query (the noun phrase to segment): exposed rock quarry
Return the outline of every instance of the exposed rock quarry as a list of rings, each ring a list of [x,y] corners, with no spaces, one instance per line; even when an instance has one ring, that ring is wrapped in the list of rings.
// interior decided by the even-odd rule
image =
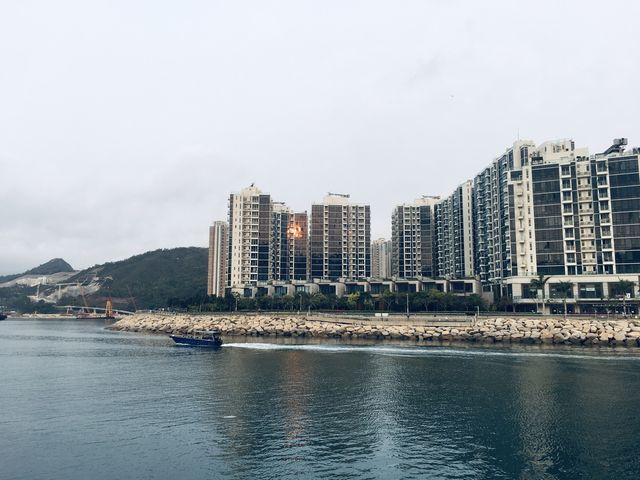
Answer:
[[[459,341],[463,342],[537,344],[623,346],[640,347],[640,320],[521,318],[502,317],[473,319],[457,322],[455,326],[434,325],[438,321],[404,321],[402,325],[391,318],[385,321],[378,318],[367,320],[299,316],[282,314],[260,315],[175,315],[148,313],[141,313],[120,319],[110,329],[135,332],[139,331],[170,334],[188,334],[201,330],[218,330],[224,335],[291,337],[315,337],[356,339],[402,339],[425,342]]]

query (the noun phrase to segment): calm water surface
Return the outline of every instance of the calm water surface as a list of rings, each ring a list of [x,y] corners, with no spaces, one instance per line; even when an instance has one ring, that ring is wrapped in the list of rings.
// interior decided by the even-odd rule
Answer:
[[[104,331],[104,323],[63,320],[9,320],[0,322],[0,479],[53,479],[354,478],[640,478],[640,355],[626,350],[501,349],[429,347],[404,344],[352,345],[325,342],[321,344],[229,343],[217,351],[176,347],[167,337]]]

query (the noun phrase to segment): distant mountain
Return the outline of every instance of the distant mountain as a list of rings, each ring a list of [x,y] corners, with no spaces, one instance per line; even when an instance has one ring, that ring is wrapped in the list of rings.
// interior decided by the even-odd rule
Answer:
[[[189,298],[206,293],[208,248],[188,247],[150,251],[121,261],[105,263],[74,273],[72,267],[62,259],[54,259],[22,274],[0,277],[0,284],[7,281],[0,288],[0,304],[26,313],[38,308],[36,302],[45,303],[51,311],[54,304],[63,305],[83,305],[85,300],[89,306],[104,307],[107,298],[112,298],[115,308],[126,310],[160,308],[168,306],[170,299],[181,298]],[[45,285],[36,285],[38,279],[36,275],[49,275],[49,282]]]
[[[55,258],[30,270],[24,273],[24,275],[50,275],[55,273],[66,272],[73,272],[74,270],[71,265],[61,258]]]
[[[82,271],[67,280],[68,283],[79,282],[83,284],[99,283],[99,288],[96,292],[86,296],[88,302],[92,305],[103,306],[107,298],[111,297],[116,308],[132,310],[137,307],[138,309],[159,308],[167,306],[169,299],[190,297],[198,293],[206,293],[207,281],[207,260],[208,252],[207,248],[188,247],[184,248],[162,249],[148,252],[131,257],[125,260],[98,265]]]
[[[73,272],[74,270],[72,266],[64,260],[60,258],[55,258],[36,267],[19,274],[0,276],[0,283],[9,282],[24,275],[51,275],[56,273]]]

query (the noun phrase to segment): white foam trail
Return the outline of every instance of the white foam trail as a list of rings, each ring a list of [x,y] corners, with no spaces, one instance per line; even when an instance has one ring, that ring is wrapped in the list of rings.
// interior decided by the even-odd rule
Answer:
[[[226,419],[233,419],[237,417],[234,415],[226,415],[221,418]]]
[[[530,357],[595,360],[600,361],[640,361],[640,356],[624,354],[618,355],[603,355],[596,353],[591,355],[563,352],[502,351],[487,349],[461,349],[434,346],[416,347],[405,347],[365,345],[361,346],[351,345],[299,344],[252,343],[225,343],[222,347],[239,348],[258,350],[285,350],[310,351],[328,353],[344,353],[357,352],[398,356],[468,357],[476,356],[485,357]]]

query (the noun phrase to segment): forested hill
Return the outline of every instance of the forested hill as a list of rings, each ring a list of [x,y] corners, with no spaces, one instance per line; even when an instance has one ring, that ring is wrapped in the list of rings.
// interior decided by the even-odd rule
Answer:
[[[71,265],[61,258],[55,258],[51,260],[30,270],[26,271],[23,275],[49,275],[62,272],[73,272],[74,270]]]
[[[185,248],[163,249],[148,252],[131,257],[125,260],[98,265],[82,271],[67,281],[70,282],[88,282],[97,277],[101,285],[97,292],[88,296],[88,301],[94,305],[100,305],[108,297],[112,297],[115,307],[125,309],[134,309],[134,304],[138,309],[159,308],[167,306],[168,299],[189,297],[206,292],[207,274],[207,248],[187,247]]]

